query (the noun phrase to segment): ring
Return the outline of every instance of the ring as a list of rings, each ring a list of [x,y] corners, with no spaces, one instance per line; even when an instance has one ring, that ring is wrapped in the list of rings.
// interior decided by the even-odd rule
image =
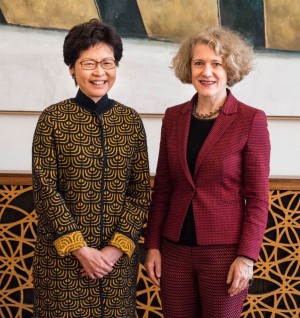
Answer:
[[[248,285],[251,286],[253,284],[254,280],[253,278],[251,279],[249,279]]]

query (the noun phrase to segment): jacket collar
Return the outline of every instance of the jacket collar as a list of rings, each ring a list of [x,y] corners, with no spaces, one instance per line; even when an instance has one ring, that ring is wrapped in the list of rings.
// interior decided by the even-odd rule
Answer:
[[[238,107],[238,102],[229,89],[227,89],[227,97],[225,102],[210,132],[201,148],[197,158],[194,174],[194,178],[196,178],[200,167],[204,159],[221,137],[229,126],[234,120],[236,116],[234,115],[237,111]],[[186,158],[186,153],[191,116],[193,106],[199,95],[196,93],[191,100],[184,104],[181,110],[182,116],[178,116],[178,134],[177,138],[178,142],[178,147],[179,159],[187,178],[192,186],[194,187],[194,183],[193,178],[190,174]]]
[[[96,103],[90,98],[87,96],[79,89],[76,96],[74,100],[78,104],[82,107],[86,109],[99,115],[104,113],[106,112],[114,106],[115,102],[114,100],[109,99],[107,94],[105,95]]]
[[[227,97],[223,106],[221,109],[221,112],[226,115],[229,115],[233,113],[237,112],[237,100],[232,94],[229,88],[226,89],[227,93]],[[192,111],[193,106],[195,102],[198,98],[198,93],[196,93],[192,98],[192,99],[185,104],[181,111],[183,113],[181,114],[185,114],[188,111]]]

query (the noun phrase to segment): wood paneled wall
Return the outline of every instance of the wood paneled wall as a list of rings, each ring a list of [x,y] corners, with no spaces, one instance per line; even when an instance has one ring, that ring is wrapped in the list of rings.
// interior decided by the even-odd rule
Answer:
[[[269,215],[268,224],[259,259],[255,266],[254,273],[255,280],[244,306],[243,318],[257,317],[290,318],[300,317],[300,310],[299,306],[300,300],[300,178],[270,177]],[[11,318],[21,318],[32,317],[32,282],[31,269],[36,231],[37,218],[35,213],[32,195],[31,174],[27,172],[18,171],[0,172],[0,317]],[[163,317],[161,310],[159,291],[150,281],[143,266],[144,252],[142,248],[137,295],[137,307],[138,317],[150,318]],[[143,236],[139,241],[143,248]]]

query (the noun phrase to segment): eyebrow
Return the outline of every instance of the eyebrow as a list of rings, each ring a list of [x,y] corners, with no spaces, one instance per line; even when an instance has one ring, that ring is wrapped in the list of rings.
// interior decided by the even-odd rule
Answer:
[[[115,60],[114,59],[113,57],[107,57],[105,58],[104,58],[100,61],[109,60],[107,59],[111,60]],[[92,58],[83,58],[82,61],[89,60],[96,61],[97,63],[97,60]]]
[[[219,59],[208,60],[210,61],[208,62],[221,62],[224,60],[221,58]],[[192,60],[193,61],[205,61],[203,62],[207,61],[205,59],[197,58]]]

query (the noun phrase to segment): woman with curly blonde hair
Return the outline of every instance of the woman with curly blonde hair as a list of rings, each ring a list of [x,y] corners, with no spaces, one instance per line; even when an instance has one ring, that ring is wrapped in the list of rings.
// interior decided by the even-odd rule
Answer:
[[[266,226],[268,210],[268,187],[270,152],[270,144],[266,116],[263,111],[244,104],[234,97],[229,88],[242,80],[253,68],[253,49],[242,36],[232,30],[224,28],[206,28],[198,34],[187,39],[180,47],[172,62],[176,75],[182,83],[192,84],[197,92],[191,100],[167,109],[163,121],[159,156],[152,200],[145,239],[145,246],[148,250],[145,265],[149,276],[156,285],[161,287],[162,308],[165,318],[214,318],[236,318],[240,316],[249,287],[253,281],[253,266],[258,257]]]

